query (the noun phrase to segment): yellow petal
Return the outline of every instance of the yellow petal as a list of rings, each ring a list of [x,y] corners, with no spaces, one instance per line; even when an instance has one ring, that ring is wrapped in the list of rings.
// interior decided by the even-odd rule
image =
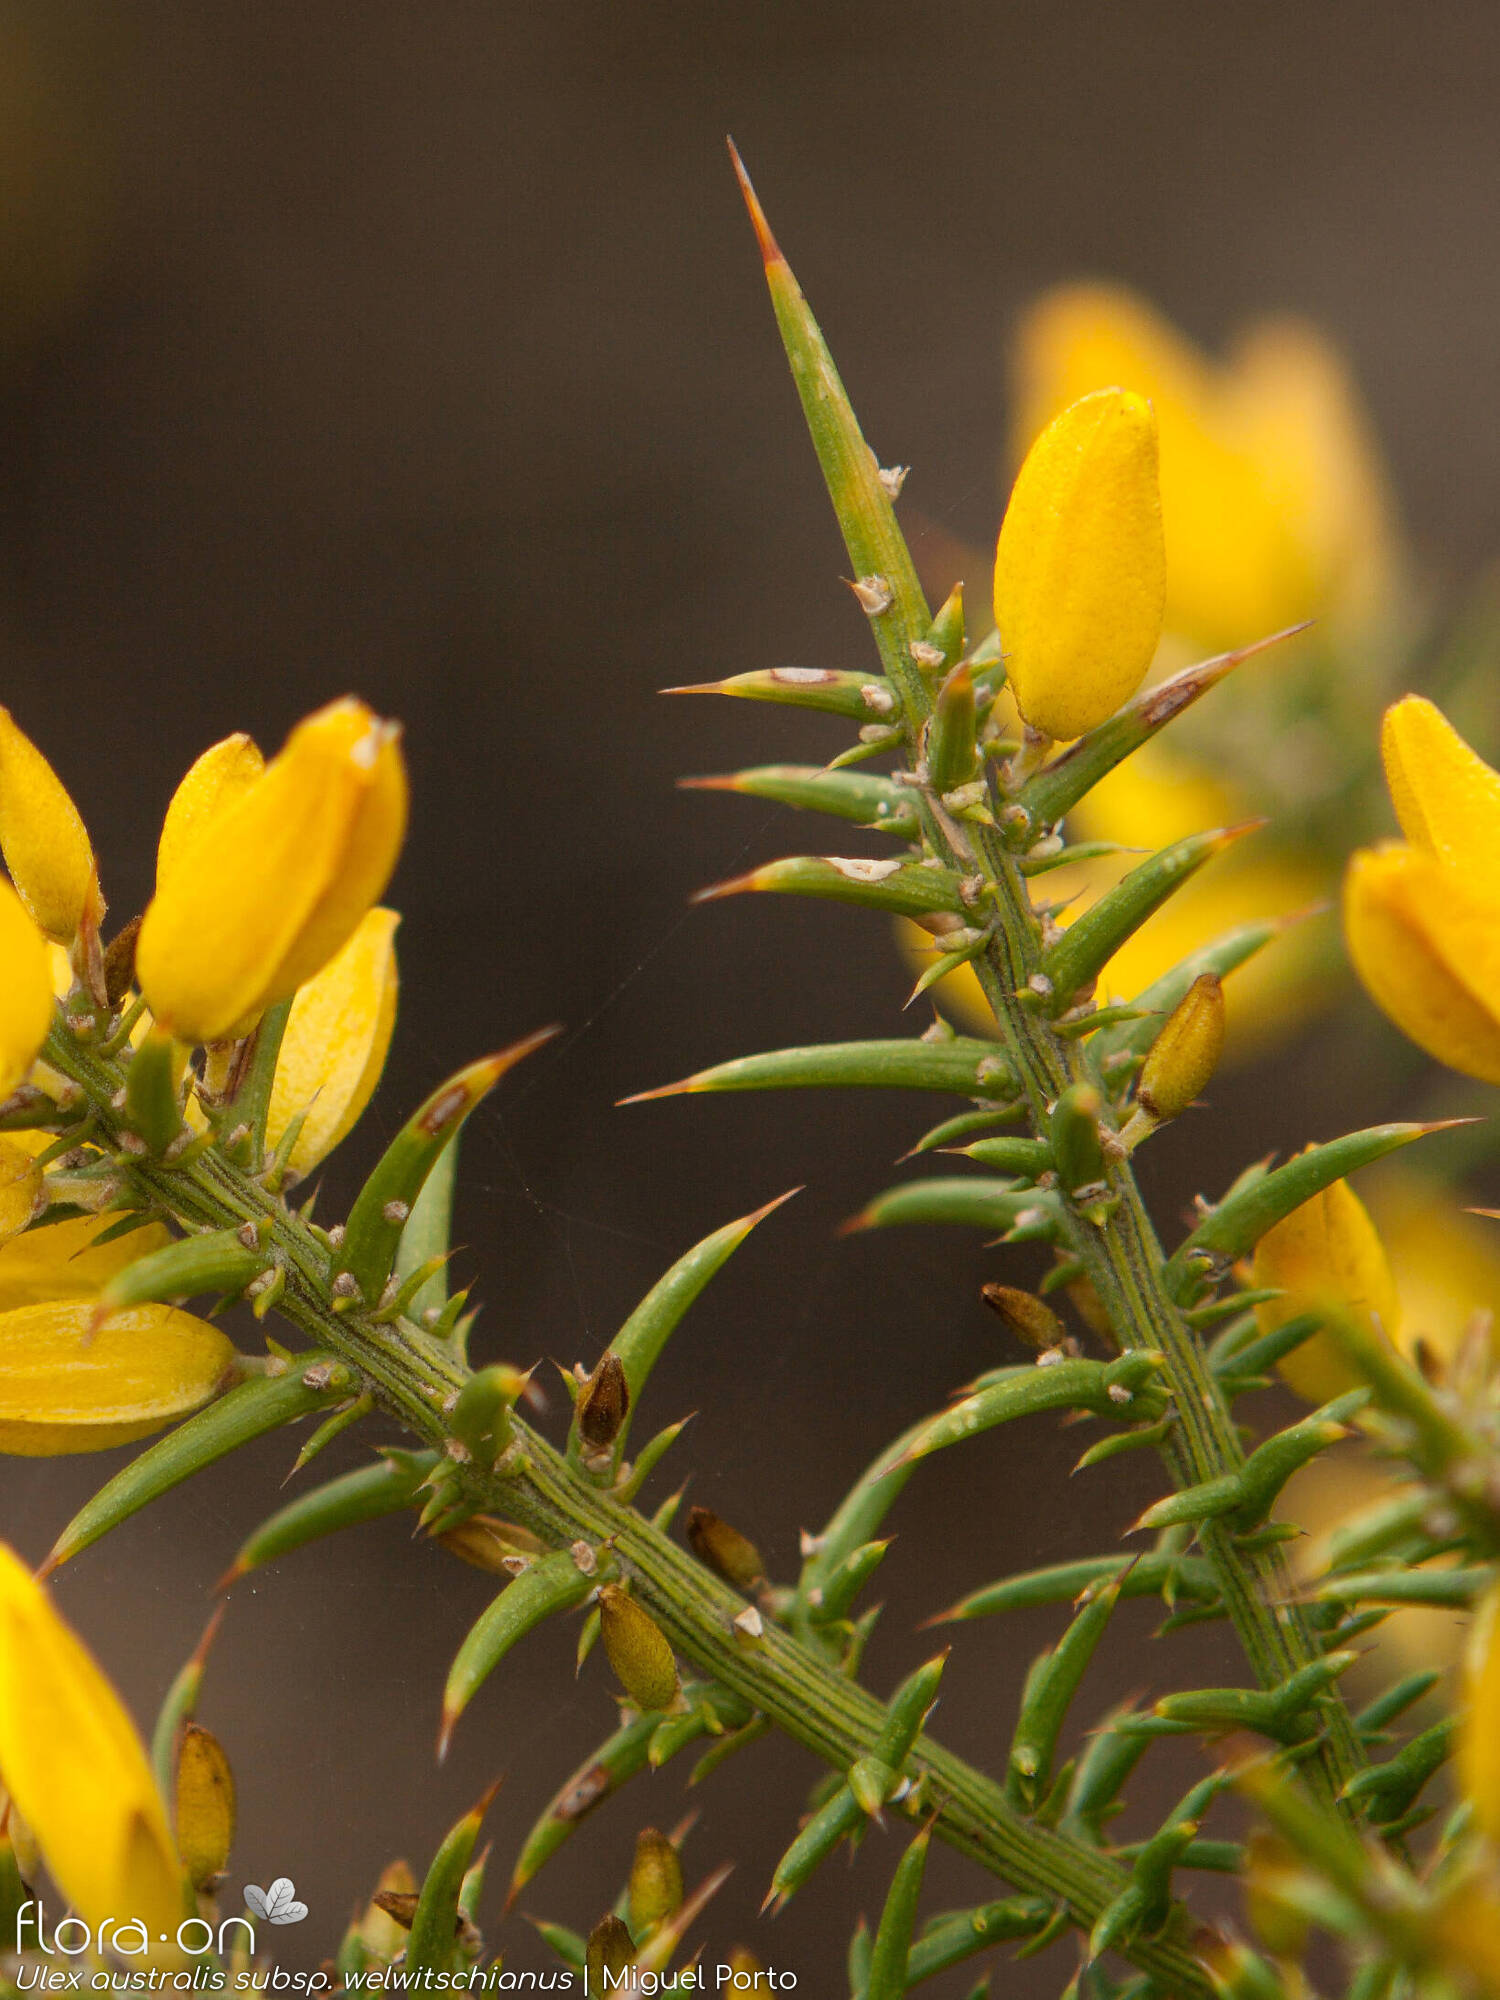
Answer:
[[[67,1298],[0,1311],[0,1452],[25,1456],[46,1456],[99,1450],[144,1436],[205,1403],[222,1381],[235,1351],[218,1328],[174,1308],[154,1304],[120,1311],[91,1336],[92,1300]]]
[[[73,801],[42,754],[15,724],[8,710],[0,708],[0,845],[15,888],[38,927],[56,942],[68,945],[87,921],[96,926],[103,912],[91,843]]]
[[[140,1737],[109,1680],[12,1549],[0,1543],[0,1774],[42,1850],[49,1870],[67,1900],[91,1926],[139,1918],[151,1943],[150,1963],[175,1964],[181,1960],[174,1943],[183,1912],[182,1874]]]
[[[1461,1785],[1471,1804],[1476,1825],[1491,1842],[1500,1844],[1500,1589],[1487,1596],[1476,1619],[1467,1665],[1468,1710],[1459,1739],[1457,1764]]]
[[[9,1135],[0,1135],[0,1247],[24,1230],[43,1205],[43,1176],[35,1156],[35,1150]]]
[[[1408,695],[1387,710],[1382,721],[1381,745],[1387,780],[1398,821],[1409,842],[1451,864],[1491,872],[1500,853],[1500,776],[1476,754],[1434,705],[1422,697]]]
[[[171,1240],[166,1228],[153,1223],[98,1248],[90,1247],[102,1229],[121,1218],[107,1215],[70,1218],[25,1232],[0,1245],[0,1313],[53,1299],[92,1299],[119,1270]]]
[[[1345,1181],[1336,1182],[1293,1212],[1260,1239],[1254,1258],[1254,1286],[1281,1289],[1286,1296],[1255,1308],[1262,1332],[1269,1333],[1300,1314],[1333,1302],[1370,1320],[1389,1338],[1395,1337],[1400,1306],[1384,1248],[1365,1208]],[[1319,1333],[1279,1363],[1280,1371],[1297,1394],[1318,1405],[1364,1383],[1328,1335]]]
[[[333,703],[299,724],[263,775],[189,841],[179,866],[171,866],[145,916],[137,947],[137,978],[158,1022],[186,1041],[217,1042],[245,1032],[267,1005],[288,996],[340,950],[386,883],[396,860],[405,821],[405,776],[395,731],[355,700]]]
[[[1500,1237],[1493,1222],[1475,1218],[1458,1208],[1452,1188],[1409,1169],[1385,1166],[1373,1183],[1370,1205],[1393,1270],[1400,1301],[1400,1327],[1396,1344],[1409,1354],[1418,1339],[1444,1361],[1451,1360],[1464,1339],[1476,1313],[1500,1300]]]
[[[1500,1082],[1500,897],[1414,847],[1392,844],[1354,854],[1347,869],[1343,902],[1345,938],[1353,965],[1373,999],[1410,1040],[1450,1067],[1489,1082]]]
[[[160,835],[157,858],[158,885],[169,874],[207,825],[241,798],[264,770],[264,758],[253,740],[245,733],[235,733],[215,744],[201,754],[182,779],[168,807]]]
[[[0,880],[0,1097],[8,1095],[26,1078],[52,1024],[54,997],[47,949],[40,932],[9,885]]]
[[[378,907],[368,912],[350,940],[322,971],[298,990],[288,1017],[272,1089],[267,1124],[267,1143],[274,1151],[295,1114],[307,1113],[288,1162],[298,1175],[306,1174],[340,1142],[365,1110],[383,1068],[395,1020],[398,980],[394,936],[400,918],[393,910]]]
[[[1166,549],[1166,623],[1169,630],[1210,651],[1243,643],[1248,635],[1273,631],[1321,609],[1306,553],[1300,548],[1261,455],[1266,438],[1249,428],[1228,377],[1143,301],[1119,287],[1065,286],[1043,296],[1021,323],[1014,359],[1014,388],[1020,445],[1081,395],[1126,382],[1151,400],[1159,425],[1161,510]]]
[[[1315,326],[1292,317],[1279,317],[1254,325],[1236,343],[1230,358],[1227,384],[1230,409],[1264,474],[1271,500],[1313,579],[1320,617],[1328,614],[1365,625],[1383,613],[1401,584],[1404,561],[1394,499],[1371,421],[1345,359]]]
[[[1165,579],[1155,417],[1143,395],[1109,388],[1083,398],[1056,417],[1033,446],[1017,478],[998,539],[994,579],[995,611],[1012,691],[1025,720],[1049,736],[1071,739],[1102,721],[1137,689],[1150,663],[1162,629]]]

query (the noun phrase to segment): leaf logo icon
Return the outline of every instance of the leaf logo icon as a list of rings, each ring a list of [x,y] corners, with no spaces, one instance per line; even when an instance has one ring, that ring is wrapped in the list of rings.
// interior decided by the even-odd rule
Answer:
[[[296,1924],[308,1916],[308,1905],[296,1899],[294,1884],[289,1877],[277,1877],[265,1891],[256,1885],[247,1885],[244,1891],[244,1902],[254,1915],[274,1925]]]

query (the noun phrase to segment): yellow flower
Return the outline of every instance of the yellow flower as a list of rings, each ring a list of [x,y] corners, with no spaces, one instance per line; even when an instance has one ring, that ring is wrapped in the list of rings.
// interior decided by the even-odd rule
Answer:
[[[95,1333],[92,1299],[50,1299],[0,1312],[0,1454],[49,1456],[100,1450],[143,1437],[204,1404],[223,1381],[235,1350],[218,1328],[172,1307],[153,1304],[114,1312]]]
[[[1398,1295],[1383,1246],[1366,1209],[1345,1181],[1336,1181],[1293,1212],[1261,1238],[1254,1255],[1254,1287],[1279,1288],[1285,1296],[1255,1308],[1262,1333],[1269,1333],[1294,1317],[1333,1302],[1362,1316],[1394,1341],[1399,1319]],[[1319,1332],[1278,1364],[1285,1381],[1310,1403],[1320,1404],[1365,1383],[1329,1336]]]
[[[74,803],[42,754],[16,725],[8,711],[0,707],[0,849],[21,900],[39,928],[58,944],[69,945],[83,928],[97,929],[103,910],[93,852],[87,831]]]
[[[999,534],[994,573],[994,605],[1012,693],[1027,723],[1050,737],[1072,738],[1103,721],[1136,691],[1151,662],[1161,633],[1165,585],[1165,564],[1157,474],[1157,429],[1151,406],[1142,395],[1111,387],[1083,397],[1056,416],[1032,446],[1017,478]]]
[[[153,1223],[95,1249],[93,1240],[118,1217],[107,1215],[70,1218],[28,1231],[0,1244],[0,1312],[53,1299],[92,1299],[121,1269],[171,1240],[165,1227]],[[41,1142],[47,1143],[51,1135],[40,1134]]]
[[[1500,1243],[1493,1222],[1478,1219],[1458,1208],[1452,1189],[1410,1169],[1387,1164],[1371,1177],[1370,1206],[1393,1272],[1400,1303],[1399,1325],[1391,1331],[1401,1349],[1410,1355],[1418,1343],[1444,1363],[1452,1360],[1473,1324],[1476,1312],[1500,1302]]]
[[[1155,848],[1210,827],[1237,823],[1249,814],[1246,800],[1199,764],[1177,757],[1158,739],[1140,749],[1113,770],[1075,809],[1068,824],[1074,838],[1115,842],[1132,851],[1061,869],[1039,879],[1036,890],[1047,901],[1077,898],[1058,918],[1064,925],[1119,881],[1141,859],[1140,849]],[[1325,867],[1311,854],[1270,845],[1269,833],[1244,842],[1185,883],[1118,951],[1101,976],[1099,1000],[1132,999],[1189,954],[1240,923],[1287,917],[1321,900],[1329,887]],[[1300,1020],[1313,1002],[1319,965],[1316,935],[1301,926],[1234,972],[1226,987],[1229,1061],[1242,1059]],[[982,1031],[994,1032],[993,1018],[972,969],[965,967],[941,982],[938,992],[959,1016]],[[912,925],[905,933],[917,970],[930,966],[932,939]]]
[[[290,1011],[274,1077],[267,1122],[267,1144],[275,1150],[294,1115],[306,1113],[288,1162],[296,1175],[306,1174],[342,1140],[364,1111],[382,1072],[395,1020],[398,980],[394,936],[400,917],[393,911],[378,906],[367,913],[351,939],[318,975],[299,989]]]
[[[216,1042],[244,1034],[267,1006],[290,996],[339,952],[382,891],[394,867],[406,821],[406,780],[396,729],[348,697],[303,720],[262,775],[221,810],[208,809],[179,849],[169,841],[169,864],[143,922],[135,955],[138,981],[157,1022],[186,1041]]]
[[[1468,1706],[1458,1745],[1458,1769],[1461,1785],[1471,1804],[1476,1825],[1489,1841],[1500,1845],[1500,1642],[1500,1590],[1492,1591],[1479,1610],[1466,1663]]]
[[[52,1022],[54,998],[48,952],[40,932],[9,885],[0,880],[0,1097],[8,1095],[25,1079],[44,1042]]]
[[[0,1133],[0,1247],[24,1230],[43,1207],[43,1176],[36,1160],[37,1149],[10,1135]]]
[[[101,1669],[11,1548],[0,1543],[0,1775],[43,1852],[49,1871],[71,1904],[95,1931],[106,1922],[128,1926],[119,1946],[136,1964],[138,1947],[153,1965],[176,1965],[182,1958],[174,1943],[184,1911],[182,1873],[141,1741],[119,1697]]]
[[[253,740],[244,733],[234,733],[203,752],[182,779],[168,807],[158,843],[157,870],[158,886],[211,820],[237,802],[264,772],[264,758]]]
[[[1353,966],[1377,1004],[1410,1039],[1446,1065],[1487,1081],[1500,1083],[1500,882],[1495,878],[1493,857],[1500,851],[1500,777],[1480,760],[1431,703],[1410,695],[1388,710],[1381,735],[1388,781],[1406,841],[1359,851],[1350,860],[1344,888],[1344,931]]]
[[[1368,623],[1387,602],[1400,568],[1399,538],[1385,475],[1363,407],[1342,359],[1314,328],[1288,318],[1249,328],[1222,368],[1196,349],[1143,301],[1121,288],[1070,284],[1044,295],[1020,324],[1014,364],[1016,428],[1022,444],[1060,409],[1090,391],[1126,382],[1151,399],[1159,422],[1162,510],[1167,552],[1167,629],[1193,645],[1217,651],[1311,615]]]

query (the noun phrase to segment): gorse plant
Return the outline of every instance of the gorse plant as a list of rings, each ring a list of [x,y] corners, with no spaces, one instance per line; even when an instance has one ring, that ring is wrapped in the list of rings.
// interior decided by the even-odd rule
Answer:
[[[729,1224],[686,1253],[632,1313],[591,1371],[574,1371],[566,1439],[541,1434],[522,1362],[470,1365],[468,1302],[446,1280],[458,1131],[537,1035],[444,1081],[399,1130],[341,1223],[318,1220],[294,1190],[357,1120],[379,1077],[395,1010],[394,914],[378,906],[402,839],[406,787],[397,733],[350,699],[311,715],[268,764],[244,736],[206,751],[168,809],[150,908],[106,943],[99,880],[84,823],[41,753],[0,713],[0,837],[14,890],[0,890],[0,1449],[81,1452],[171,1429],[118,1471],[57,1536],[44,1575],[238,1444],[313,1418],[298,1467],[372,1411],[401,1420],[412,1442],[293,1498],[242,1544],[225,1584],[341,1528],[396,1514],[504,1582],[459,1649],[441,1697],[442,1746],[510,1649],[547,1618],[582,1611],[580,1658],[598,1642],[619,1685],[620,1723],[563,1784],[514,1862],[513,1899],[600,1801],[691,1749],[700,1779],[778,1729],[829,1766],[769,1885],[777,1907],[882,1816],[910,1832],[876,1924],[849,1947],[850,1993],[887,2000],[1003,1945],[1056,1950],[1069,1993],[1252,2000],[1314,1991],[1302,1961],[1313,1932],[1333,1937],[1359,2000],[1500,1992],[1500,1645],[1478,1644],[1470,1720],[1423,1709],[1437,1674],[1405,1676],[1356,1713],[1343,1690],[1360,1643],[1397,1607],[1469,1608],[1490,1595],[1500,1537],[1500,1429],[1487,1321],[1440,1362],[1399,1321],[1380,1241],[1346,1178],[1432,1128],[1387,1123],[1249,1167],[1166,1248],[1137,1189],[1132,1155],[1200,1095],[1223,1047],[1226,981],[1285,928],[1274,917],[1231,926],[1123,1000],[1099,992],[1123,945],[1248,829],[1196,830],[1133,863],[1066,924],[1054,872],[1114,848],[1068,836],[1075,811],[1253,651],[1186,668],[1142,692],[1169,600],[1153,403],[1129,386],[1093,387],[1055,414],[1027,455],[998,539],[994,634],[970,644],[960,590],[930,610],[895,515],[901,481],[866,446],[816,324],[746,182],[777,320],[878,655],[878,672],[774,668],[715,684],[720,693],[832,712],[857,733],[827,766],[765,766],[714,781],[889,835],[886,857],[792,856],[703,893],[771,891],[844,901],[919,925],[930,947],[919,989],[967,967],[991,1009],[991,1034],[925,1033],[746,1055],[652,1093],[871,1085],[964,1100],[915,1149],[964,1154],[977,1171],[913,1179],[872,1199],[864,1227],[955,1221],[1051,1258],[1038,1291],[995,1280],[983,1295],[1028,1356],[990,1370],[875,1456],[786,1581],[771,1580],[752,1540],[707,1509],[638,1501],[681,1424],[635,1438],[653,1367],[683,1314],[769,1209]],[[94,1940],[128,1963],[246,1969],[253,1947],[214,1903],[233,1831],[233,1781],[222,1749],[194,1719],[207,1643],[173,1684],[148,1755],[107,1682],[20,1561],[0,1553],[0,1770],[8,1790],[0,1921],[8,1931],[44,1864]],[[1125,1547],[982,1585],[947,1612],[950,1624],[1056,1605],[1057,1639],[1033,1664],[1000,1768],[984,1772],[926,1733],[947,1650],[888,1692],[860,1679],[885,1517],[928,1456],[1045,1412],[1091,1423],[1081,1468],[1153,1452],[1164,1486]],[[1386,756],[1407,845],[1362,854],[1348,878],[1353,959],[1381,1005],[1426,1048],[1482,1078],[1500,1075],[1493,979],[1500,913],[1470,865],[1500,834],[1500,783],[1426,703],[1401,702],[1387,724]],[[448,1834],[422,1881],[393,1870],[335,1959],[346,1985],[399,1960],[414,1982],[500,1979],[480,1932],[484,1798]],[[616,1907],[541,1933],[589,1991],[646,1989],[678,1966],[723,1871],[689,1887],[676,1835],[645,1829]],[[1115,1707],[1063,1758],[1072,1707],[1121,1598],[1159,1598],[1165,1625],[1225,1620],[1244,1653],[1244,1682]],[[1292,1475],[1354,1436],[1379,1466],[1378,1502],[1340,1525],[1317,1577],[1293,1576],[1277,1502]],[[1144,1839],[1110,1838],[1133,1774],[1163,1735],[1201,1741],[1204,1774]],[[935,1837],[996,1881],[974,1908],[922,1915],[923,1867]],[[243,1354],[191,1301],[246,1302],[293,1342]],[[1277,1372],[1316,1408],[1262,1435],[1240,1410]],[[1244,1915],[1212,1924],[1192,1911],[1199,1872],[1248,1876]],[[1458,1740],[1462,1801],[1442,1819],[1426,1795]],[[279,1881],[250,1905],[273,1922],[299,1907]],[[724,1961],[736,1991],[764,1976],[743,1947]]]

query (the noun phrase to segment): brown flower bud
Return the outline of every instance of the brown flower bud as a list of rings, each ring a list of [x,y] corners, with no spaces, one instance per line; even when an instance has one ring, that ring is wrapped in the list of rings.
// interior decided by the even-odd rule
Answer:
[[[1040,1298],[1021,1289],[996,1283],[987,1283],[981,1287],[981,1297],[1013,1335],[1029,1347],[1040,1350],[1057,1347],[1066,1340],[1066,1329],[1056,1313]]]
[[[689,1509],[686,1525],[686,1537],[695,1555],[717,1575],[737,1589],[748,1592],[765,1580],[765,1566],[759,1551],[751,1541],[710,1509],[695,1505]]]
[[[210,1888],[226,1869],[234,1833],[236,1810],[235,1785],[229,1762],[217,1739],[205,1728],[190,1722],[184,1730],[177,1763],[175,1814],[179,1852],[190,1881],[199,1892]]]
[[[517,1525],[486,1514],[476,1514],[435,1538],[451,1553],[475,1567],[492,1574],[509,1574],[507,1563],[518,1558],[531,1558],[543,1553],[545,1545],[527,1530]]]
[[[612,1446],[621,1429],[630,1405],[629,1387],[623,1365],[614,1351],[607,1351],[580,1391],[576,1405],[576,1418],[579,1435],[585,1447],[592,1453],[603,1453]]]
[[[630,1701],[645,1712],[672,1708],[679,1695],[679,1682],[671,1644],[647,1612],[616,1585],[605,1584],[598,1593],[602,1636],[609,1663]]]
[[[630,1933],[620,1918],[611,1913],[600,1920],[587,1939],[585,1962],[586,1991],[592,1994],[606,1992],[605,1975],[617,1975],[625,1972],[634,1963],[635,1952]]]
[[[1143,1065],[1136,1091],[1136,1102],[1155,1123],[1176,1117],[1193,1103],[1208,1083],[1221,1057],[1225,1034],[1225,1004],[1221,983],[1215,974],[1206,973],[1197,978],[1163,1025]]]
[[[674,1915],[683,1901],[684,1881],[680,1857],[671,1840],[654,1828],[646,1828],[638,1836],[629,1879],[628,1910],[630,1927],[635,1936],[643,1937],[666,1918]]]

